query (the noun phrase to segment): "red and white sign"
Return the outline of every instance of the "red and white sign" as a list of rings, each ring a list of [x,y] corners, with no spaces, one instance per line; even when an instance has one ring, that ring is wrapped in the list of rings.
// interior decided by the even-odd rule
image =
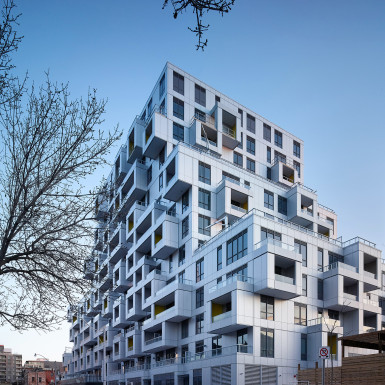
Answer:
[[[330,358],[330,347],[328,346],[324,346],[320,348],[319,349],[319,358],[326,359]]]

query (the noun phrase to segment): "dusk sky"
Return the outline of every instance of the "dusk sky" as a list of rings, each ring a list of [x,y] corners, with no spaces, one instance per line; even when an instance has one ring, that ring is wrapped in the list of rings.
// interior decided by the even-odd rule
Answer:
[[[236,0],[232,11],[223,18],[213,13],[204,19],[211,25],[207,33],[208,45],[204,52],[195,50],[196,38],[186,27],[194,25],[194,18],[189,12],[173,20],[171,5],[162,11],[163,0],[61,0],[15,0],[21,13],[19,31],[24,38],[14,59],[18,75],[28,72],[29,80],[39,86],[44,80],[44,72],[49,70],[51,80],[68,83],[73,97],[86,96],[88,89],[96,88],[99,96],[109,100],[104,125],[106,131],[119,122],[125,137],[134,117],[140,113],[165,63],[169,61],[288,131],[304,140],[304,183],[317,191],[321,203],[335,210],[338,215],[338,232],[345,241],[358,235],[377,244],[378,248],[385,250],[385,125],[384,121],[385,103],[385,1],[329,0]],[[35,352],[54,360],[60,360],[65,347],[69,345],[69,324],[64,323],[62,330],[49,334],[33,332],[20,334],[0,327],[0,343],[23,355],[23,360],[32,359]],[[106,169],[90,180],[90,185],[97,183]]]

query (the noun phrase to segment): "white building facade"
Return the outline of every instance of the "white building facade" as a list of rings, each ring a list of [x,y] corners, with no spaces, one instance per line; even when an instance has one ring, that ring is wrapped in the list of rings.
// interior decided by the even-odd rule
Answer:
[[[141,114],[134,119],[124,144],[118,153],[106,187],[111,192],[98,198],[95,210],[98,219],[94,251],[85,269],[86,276],[93,281],[94,288],[79,306],[69,309],[70,339],[74,344],[67,379],[80,378],[89,383],[150,385],[293,384],[299,363],[302,368],[314,367],[320,346],[331,346],[335,366],[341,363],[341,350],[337,338],[345,333],[356,334],[382,327],[381,291],[382,287],[381,253],[372,242],[357,238],[344,242],[337,235],[337,214],[319,202],[316,192],[304,185],[304,146],[301,140],[171,64],[167,63]],[[352,349],[344,354],[359,354]]]

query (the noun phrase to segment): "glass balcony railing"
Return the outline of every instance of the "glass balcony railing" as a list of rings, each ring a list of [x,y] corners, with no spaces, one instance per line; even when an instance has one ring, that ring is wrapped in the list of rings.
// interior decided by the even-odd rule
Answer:
[[[232,313],[231,309],[230,311],[228,311],[218,315],[212,317],[212,323],[217,322],[224,319],[231,317]]]
[[[275,278],[276,280],[281,282],[286,283],[293,285],[294,285],[294,278],[285,276],[279,274],[275,274]]]

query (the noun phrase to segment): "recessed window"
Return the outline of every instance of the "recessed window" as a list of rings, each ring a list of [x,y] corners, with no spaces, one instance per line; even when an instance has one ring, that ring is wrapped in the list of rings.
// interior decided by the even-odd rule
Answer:
[[[307,306],[303,304],[295,303],[294,306],[294,323],[298,325],[306,326],[307,324]]]
[[[302,265],[306,267],[307,265],[307,244],[298,240],[294,240],[294,247],[297,253],[301,254],[302,256]]]
[[[307,296],[307,275],[302,275],[302,296]]]
[[[323,291],[323,281],[322,279],[318,279],[317,292],[317,296],[318,300],[324,300]]]
[[[260,343],[261,341],[261,357],[269,357],[273,358],[274,356],[274,329],[265,328],[261,328]]]
[[[152,180],[152,166],[150,166],[147,171],[147,184],[151,184],[150,183]]]
[[[206,105],[206,89],[196,84],[195,85],[195,102],[205,107]]]
[[[179,248],[178,262],[178,266],[182,266],[185,262],[185,245],[183,245],[183,246]]]
[[[260,306],[260,315],[261,319],[272,320],[274,320],[274,298],[269,296],[261,295]]]
[[[187,217],[183,219],[182,224],[182,238],[183,238],[188,235],[189,231],[189,220],[188,215]]]
[[[201,188],[199,188],[198,197],[198,203],[199,207],[200,207],[207,210],[211,210],[211,195],[210,191],[205,190]]]
[[[240,259],[246,255],[247,255],[247,230],[244,230],[244,231],[234,237],[228,241],[227,242],[227,265],[228,265]]]
[[[268,125],[264,123],[263,126],[263,139],[268,140],[266,141],[271,142],[271,127]]]
[[[293,141],[293,155],[299,158],[300,158],[300,143],[299,143],[295,141]]]
[[[159,86],[159,98],[160,100],[163,95],[165,91],[165,75],[164,73],[160,81]]]
[[[206,216],[199,214],[198,217],[198,232],[201,234],[210,236],[211,231],[210,230],[210,218]]]
[[[247,135],[246,145],[246,149],[250,154],[255,155],[255,140],[252,138],[248,136]]]
[[[270,209],[270,210],[274,210],[274,194],[271,192],[267,190],[264,190],[264,207]]]
[[[203,313],[196,316],[196,334],[200,334],[203,333],[204,329],[204,313]]]
[[[317,266],[319,271],[323,271],[324,262],[323,259],[323,249],[319,248],[318,247],[317,258]]]
[[[281,233],[268,229],[261,227],[261,241],[262,241],[267,238],[275,239],[281,241],[282,237]]]
[[[278,196],[278,212],[284,215],[287,215],[287,199],[281,196]]]
[[[200,282],[204,277],[204,260],[202,257],[200,260],[196,262],[196,282]]]
[[[202,162],[199,162],[199,181],[210,185],[211,183],[211,169],[210,165],[208,165]]]
[[[295,169],[296,171],[297,169],[298,174],[299,179],[301,176],[301,168],[300,163],[299,163],[295,161],[293,161],[293,165]]]
[[[221,99],[220,98],[217,94],[215,97],[215,101],[219,103]]]
[[[202,307],[204,304],[204,287],[202,287],[196,290],[196,308]]]
[[[241,127],[243,127],[243,110],[242,109],[238,109],[238,113],[240,114],[241,123]]]
[[[163,187],[163,172],[161,172],[159,176],[159,192]]]
[[[274,142],[276,146],[282,148],[282,133],[276,130],[275,129],[274,138]]]
[[[181,125],[174,122],[173,123],[173,138],[179,141],[184,141],[184,127]]]
[[[176,72],[174,70],[173,75],[173,90],[183,95],[184,95],[184,77]]]
[[[188,336],[189,320],[187,319],[181,322],[181,338],[184,339],[182,338],[187,338]]]
[[[271,163],[271,148],[269,147],[267,147],[267,158],[266,158],[268,163]]]
[[[203,122],[206,122],[206,113],[196,108],[195,109],[195,118]]]
[[[242,155],[236,152],[234,152],[233,155],[234,164],[236,164],[242,167],[243,165],[243,159]]]
[[[217,271],[221,270],[222,268],[222,246],[221,246],[217,248]]]
[[[173,116],[174,116],[182,120],[184,120],[184,102],[174,97],[173,100]]]
[[[303,361],[307,361],[307,334],[301,334],[301,360]]]
[[[255,161],[249,158],[247,158],[246,166],[248,170],[254,172],[255,174]]]
[[[248,114],[247,115],[247,130],[253,133],[255,133],[255,118],[252,116]]]

